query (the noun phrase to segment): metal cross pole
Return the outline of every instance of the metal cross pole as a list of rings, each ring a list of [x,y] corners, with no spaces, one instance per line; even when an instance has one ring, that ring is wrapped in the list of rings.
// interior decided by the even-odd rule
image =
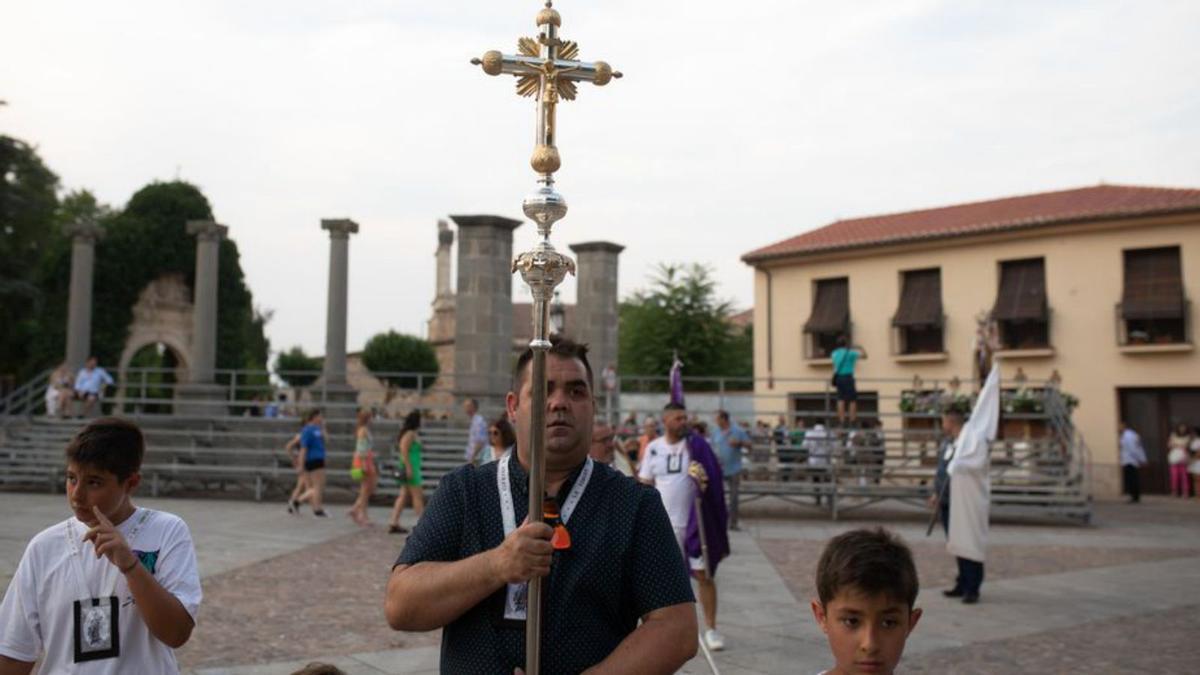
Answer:
[[[531,374],[531,398],[529,490],[529,521],[542,521],[542,501],[545,490],[545,461],[546,354],[551,346],[549,339],[549,310],[555,290],[568,273],[575,274],[575,264],[571,258],[556,251],[549,240],[552,225],[566,215],[567,201],[555,190],[553,175],[561,166],[561,159],[555,143],[556,107],[560,99],[573,100],[577,93],[576,82],[587,81],[600,86],[622,76],[603,61],[585,62],[576,60],[579,52],[577,43],[560,39],[561,16],[548,0],[535,17],[539,32],[538,38],[519,38],[517,55],[505,55],[498,51],[489,51],[471,62],[490,75],[510,74],[518,78],[517,93],[524,97],[537,97],[535,148],[529,164],[539,175],[537,189],[523,200],[523,212],[535,222],[542,239],[533,250],[519,254],[513,264],[513,272],[520,272],[533,297],[533,328]],[[534,578],[529,581],[526,627],[526,675],[539,675],[542,597],[541,578]]]

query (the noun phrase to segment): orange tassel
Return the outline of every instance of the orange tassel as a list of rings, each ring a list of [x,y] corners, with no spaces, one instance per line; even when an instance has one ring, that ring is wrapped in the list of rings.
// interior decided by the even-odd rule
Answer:
[[[551,542],[554,550],[569,550],[571,547],[571,539],[568,531],[560,521],[554,528]]]
[[[571,539],[568,531],[561,520],[557,501],[554,498],[548,497],[543,500],[543,517],[545,522],[553,528],[551,543],[554,550],[569,550],[571,547]]]

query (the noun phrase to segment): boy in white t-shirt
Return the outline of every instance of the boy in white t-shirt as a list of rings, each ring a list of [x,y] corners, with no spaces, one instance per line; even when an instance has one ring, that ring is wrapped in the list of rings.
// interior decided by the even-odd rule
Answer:
[[[895,535],[881,528],[853,530],[834,537],[827,545],[819,560],[816,577],[817,597],[811,601],[812,613],[827,637],[836,665],[820,675],[892,675],[901,657],[907,638],[921,617],[922,610],[914,607],[919,588],[918,576],[910,549]]]
[[[90,422],[67,446],[66,492],[73,517],[48,528],[30,540],[0,607],[0,675],[31,673],[35,661],[40,661],[39,673],[121,674],[130,673],[179,673],[173,650],[185,644],[191,636],[202,595],[193,544],[186,524],[173,514],[135,507],[130,498],[140,482],[139,470],[144,453],[144,439],[137,426],[119,418],[103,418]]]

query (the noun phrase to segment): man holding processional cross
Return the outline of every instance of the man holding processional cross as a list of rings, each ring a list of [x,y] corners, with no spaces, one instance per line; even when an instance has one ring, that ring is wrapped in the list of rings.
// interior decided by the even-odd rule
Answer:
[[[408,539],[389,580],[385,605],[389,625],[398,630],[442,630],[442,672],[549,672],[673,673],[695,655],[697,626],[694,599],[669,520],[657,493],[588,458],[595,407],[592,371],[585,346],[548,336],[548,309],[555,288],[574,267],[573,260],[555,251],[549,240],[552,224],[566,215],[566,202],[554,187],[553,174],[562,163],[554,143],[556,103],[576,97],[575,81],[603,85],[620,75],[604,62],[577,62],[578,46],[558,38],[561,16],[547,3],[535,19],[541,35],[519,40],[519,56],[490,51],[474,62],[490,75],[511,74],[518,77],[518,94],[537,97],[538,137],[531,163],[541,185],[523,201],[524,213],[537,223],[541,241],[513,263],[533,293],[534,338],[516,365],[506,407],[517,426],[517,449],[496,463],[463,466],[444,477],[425,514]]]

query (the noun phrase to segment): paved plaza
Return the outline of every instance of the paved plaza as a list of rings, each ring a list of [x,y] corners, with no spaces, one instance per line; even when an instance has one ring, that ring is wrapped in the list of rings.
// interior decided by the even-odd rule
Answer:
[[[808,610],[817,558],[824,540],[848,528],[881,523],[899,532],[913,547],[923,585],[919,603],[926,613],[909,643],[900,671],[911,673],[1191,673],[1200,654],[1195,621],[1200,602],[1200,504],[1153,497],[1140,506],[1101,502],[1092,525],[995,523],[982,602],[972,607],[942,598],[939,591],[952,581],[954,570],[939,534],[926,539],[924,514],[904,509],[866,509],[834,523],[811,511],[743,519],[743,529],[730,537],[734,552],[720,570],[720,627],[730,647],[716,656],[722,674],[815,673],[830,665],[828,649]],[[387,628],[381,608],[387,573],[403,542],[378,528],[358,529],[343,516],[345,507],[334,506],[330,520],[288,516],[281,505],[219,500],[141,499],[139,503],[179,514],[191,525],[206,595],[194,637],[178,654],[186,672],[198,675],[284,675],[313,660],[335,663],[351,674],[437,672],[439,634],[396,633]],[[0,586],[6,587],[28,538],[66,514],[62,495],[0,493]],[[708,667],[697,658],[684,671],[707,674]],[[371,516],[380,523],[387,513],[376,507]]]

